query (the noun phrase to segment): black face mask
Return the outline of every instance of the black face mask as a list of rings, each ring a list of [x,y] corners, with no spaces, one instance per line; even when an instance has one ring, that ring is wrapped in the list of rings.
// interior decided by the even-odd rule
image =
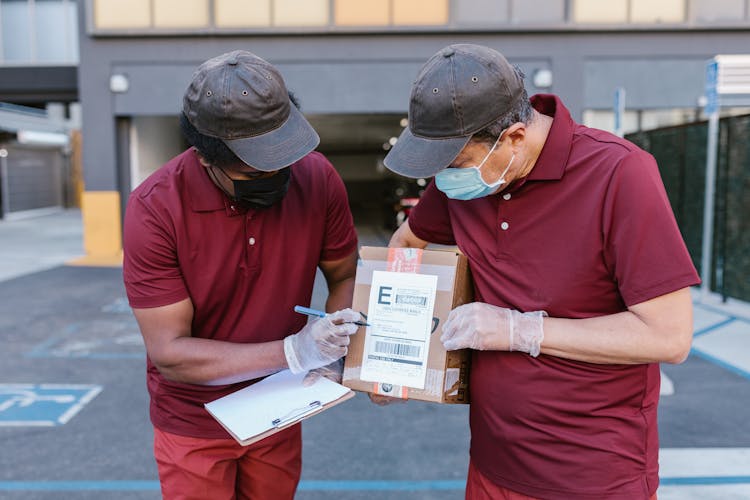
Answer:
[[[273,176],[251,180],[239,180],[231,179],[234,187],[234,192],[233,201],[243,207],[261,209],[269,207],[281,200],[287,192],[291,175],[291,169],[287,167],[280,170]],[[220,169],[225,176],[230,177],[221,169]]]

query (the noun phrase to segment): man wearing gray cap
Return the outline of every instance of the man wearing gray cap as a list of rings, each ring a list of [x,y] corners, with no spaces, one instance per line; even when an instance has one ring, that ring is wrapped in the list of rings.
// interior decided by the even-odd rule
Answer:
[[[576,124],[559,98],[553,95],[526,96],[522,73],[495,50],[477,45],[452,45],[436,53],[423,67],[411,91],[408,125],[384,162],[389,169],[409,177],[436,176],[406,222],[394,234],[389,245],[424,248],[429,242],[457,246],[468,258],[475,285],[475,302],[453,309],[444,325],[441,339],[447,350],[472,348],[470,425],[472,434],[466,498],[475,499],[655,499],[659,479],[657,417],[660,377],[659,362],[681,363],[689,352],[692,334],[692,306],[689,287],[700,282],[675,222],[654,158],[631,143],[606,132]]]
[[[180,127],[191,147],[165,164],[132,192],[126,211],[124,231],[124,280],[128,297],[143,336],[148,356],[147,383],[151,399],[150,414],[154,429],[154,452],[165,499],[292,499],[301,472],[301,432],[298,424],[249,446],[240,446],[207,412],[203,405],[285,368],[297,374],[311,370],[329,374],[346,351],[360,315],[348,308],[351,304],[357,255],[357,239],[343,182],[324,156],[314,151],[320,139],[293,103],[280,73],[268,62],[246,51],[234,51],[209,60],[197,69],[184,95]],[[329,289],[326,317],[306,324],[306,316],[293,313],[293,306],[310,304],[317,267],[323,271]]]

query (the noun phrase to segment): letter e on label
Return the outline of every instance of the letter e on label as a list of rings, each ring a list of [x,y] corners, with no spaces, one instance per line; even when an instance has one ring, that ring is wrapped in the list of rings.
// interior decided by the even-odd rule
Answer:
[[[379,289],[378,298],[378,304],[386,304],[390,306],[391,302],[390,300],[391,296],[392,287],[381,286]]]

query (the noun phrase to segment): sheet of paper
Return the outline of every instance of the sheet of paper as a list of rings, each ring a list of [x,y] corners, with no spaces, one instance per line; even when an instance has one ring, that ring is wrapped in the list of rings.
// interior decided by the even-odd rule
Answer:
[[[239,438],[244,440],[274,428],[274,420],[279,419],[283,420],[296,419],[311,411],[338,399],[351,390],[321,376],[314,384],[308,387],[301,385],[306,373],[294,375],[288,370],[284,370],[248,387],[206,404],[207,409]]]
[[[360,379],[367,381],[378,382],[424,389],[429,349],[429,344],[437,284],[437,276],[412,273],[373,271],[372,281],[368,309],[368,323],[372,326],[366,327],[365,344]]]

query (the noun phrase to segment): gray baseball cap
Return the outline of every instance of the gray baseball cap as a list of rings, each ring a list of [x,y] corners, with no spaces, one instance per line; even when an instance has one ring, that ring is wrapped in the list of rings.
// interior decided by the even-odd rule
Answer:
[[[501,53],[487,47],[469,44],[456,44],[445,47],[431,57],[421,69],[411,91],[407,126],[385,158],[384,163],[391,171],[413,178],[430,177],[451,164],[473,135],[493,123],[515,105],[524,94],[523,80]]]
[[[290,165],[314,150],[319,143],[319,136],[291,101],[282,76],[274,66],[252,53],[238,50],[220,55],[205,62],[198,67],[183,97],[183,111],[190,123],[202,134],[221,139],[243,162],[261,171],[274,171]]]

